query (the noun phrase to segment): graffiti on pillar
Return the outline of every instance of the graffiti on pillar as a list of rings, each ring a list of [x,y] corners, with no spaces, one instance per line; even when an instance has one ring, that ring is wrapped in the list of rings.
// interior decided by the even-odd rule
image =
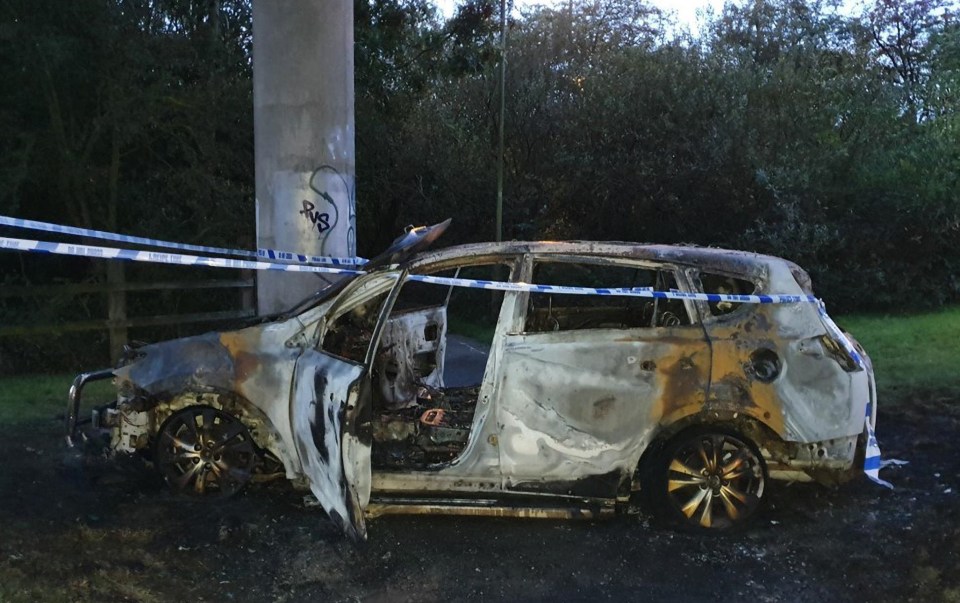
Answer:
[[[356,252],[355,222],[356,218],[355,201],[355,190],[352,179],[346,177],[331,165],[322,165],[314,170],[310,176],[308,186],[323,202],[316,203],[303,198],[299,214],[305,219],[311,222],[311,227],[316,230],[318,236],[321,240],[321,253],[337,253],[336,250],[327,251],[327,242],[340,222],[342,214],[346,214],[347,253],[353,256]]]
[[[325,232],[331,228],[329,220],[330,216],[329,213],[318,211],[313,203],[303,198],[302,203],[302,208],[299,214],[306,217],[310,221],[317,231],[318,236],[322,236]],[[321,197],[332,205],[336,209],[334,201],[326,192],[318,193]]]

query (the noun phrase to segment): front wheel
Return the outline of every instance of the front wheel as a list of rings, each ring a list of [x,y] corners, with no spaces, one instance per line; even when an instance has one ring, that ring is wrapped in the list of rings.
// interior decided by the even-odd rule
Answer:
[[[760,507],[766,480],[766,466],[756,446],[735,432],[716,428],[705,428],[680,435],[666,446],[657,462],[655,477],[652,486],[656,489],[654,493],[669,516],[689,527],[713,529],[724,529],[743,524]]]
[[[192,496],[226,497],[236,493],[250,480],[252,472],[258,461],[257,449],[248,431],[238,418],[220,410],[207,406],[190,406],[175,413],[165,421],[158,434],[155,449],[155,460],[159,470],[170,487],[176,492]]]

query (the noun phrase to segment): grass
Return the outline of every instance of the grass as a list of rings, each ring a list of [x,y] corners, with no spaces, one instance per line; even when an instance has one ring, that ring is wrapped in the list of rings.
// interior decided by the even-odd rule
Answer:
[[[448,316],[448,332],[452,334],[460,335],[488,345],[492,342],[494,335],[495,327],[491,325],[484,325],[452,316]]]
[[[837,322],[856,337],[868,352],[874,364],[881,395],[896,398],[915,390],[960,392],[960,307],[953,307],[936,312],[903,316],[879,315],[851,315],[840,317]],[[31,421],[64,417],[68,389],[75,375],[71,374],[51,375],[28,375],[0,378],[0,425],[10,425]],[[84,391],[84,403],[81,411],[110,400],[113,388],[109,380],[90,383]],[[450,331],[482,341],[490,341],[492,329],[464,322],[450,325]]]
[[[25,375],[0,378],[0,425],[8,425],[36,420],[62,418],[66,412],[68,391],[75,374],[57,374],[55,375]],[[112,388],[110,380],[105,380],[88,384],[84,391],[82,412],[97,404],[102,404],[110,400]]]
[[[913,315],[853,315],[841,317],[836,322],[856,337],[870,356],[874,365],[878,386],[882,393],[898,395],[913,390],[945,390],[960,391],[960,307],[952,307],[940,311]]]

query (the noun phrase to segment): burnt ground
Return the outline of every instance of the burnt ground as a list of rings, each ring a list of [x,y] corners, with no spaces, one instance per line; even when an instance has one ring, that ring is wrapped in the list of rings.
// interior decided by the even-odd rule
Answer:
[[[320,509],[304,507],[302,495],[283,484],[261,485],[225,502],[185,502],[167,493],[155,479],[139,470],[100,463],[82,464],[64,450],[60,420],[0,429],[0,601],[255,601],[650,600],[713,601],[719,596],[748,601],[960,601],[960,401],[927,393],[885,407],[880,414],[880,440],[885,456],[910,460],[909,466],[883,471],[898,486],[892,492],[861,479],[834,491],[813,485],[773,483],[766,512],[744,531],[719,536],[681,533],[655,524],[643,513],[594,522],[432,517],[384,517],[369,523],[369,541],[358,547],[339,535]]]

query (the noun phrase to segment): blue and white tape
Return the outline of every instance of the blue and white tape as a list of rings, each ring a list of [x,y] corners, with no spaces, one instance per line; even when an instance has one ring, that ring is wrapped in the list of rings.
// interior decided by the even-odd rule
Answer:
[[[366,264],[368,260],[358,257],[340,257],[307,255],[270,249],[260,248],[257,252],[257,256],[261,258],[305,264],[337,265],[360,266]]]
[[[835,341],[839,342],[858,368],[865,370],[866,366],[862,356],[843,331],[839,327],[829,316],[826,311],[824,303],[820,300],[816,300],[818,312],[822,322],[829,333]]]
[[[515,283],[410,274],[407,279],[421,282],[441,285],[507,291],[564,294],[571,295],[615,296],[669,299],[681,299],[715,302],[729,302],[758,304],[815,303],[819,300],[814,296],[802,295],[741,295],[685,292],[673,290],[669,291],[656,291],[649,287],[633,288],[595,288],[533,284],[519,282]]]
[[[367,262],[364,258],[312,256],[270,249],[260,249],[256,252],[250,251],[181,243],[120,234],[5,216],[0,216],[0,225],[24,229],[101,239],[124,243],[222,255],[229,255],[248,258],[264,258],[286,262],[295,262],[303,264],[337,265],[357,266]]]
[[[864,464],[864,472],[868,478],[878,484],[891,489],[894,487],[891,483],[879,477],[879,470],[888,466],[900,466],[908,464],[908,461],[896,459],[881,459],[881,452],[874,432],[875,426],[872,422],[872,405],[868,403],[866,414],[865,425],[865,429],[867,433],[867,440]]]
[[[0,249],[108,259],[118,259],[134,261],[192,266],[203,266],[225,268],[259,270],[271,270],[295,272],[349,274],[362,274],[361,270],[298,264],[286,264],[262,261],[200,256],[150,251],[141,251],[116,248],[48,242],[24,239],[0,237]]]
[[[0,237],[0,249],[111,259],[118,259],[145,262],[244,269],[326,273],[359,274],[362,270],[337,268],[299,264],[291,264],[147,251],[64,243],[57,243],[18,238]],[[677,291],[656,291],[651,288],[595,288],[518,283],[465,279],[412,274],[407,277],[411,280],[440,285],[497,290],[578,295],[613,296],[693,300],[760,304],[813,303],[819,301],[812,295],[748,295],[696,293]]]

